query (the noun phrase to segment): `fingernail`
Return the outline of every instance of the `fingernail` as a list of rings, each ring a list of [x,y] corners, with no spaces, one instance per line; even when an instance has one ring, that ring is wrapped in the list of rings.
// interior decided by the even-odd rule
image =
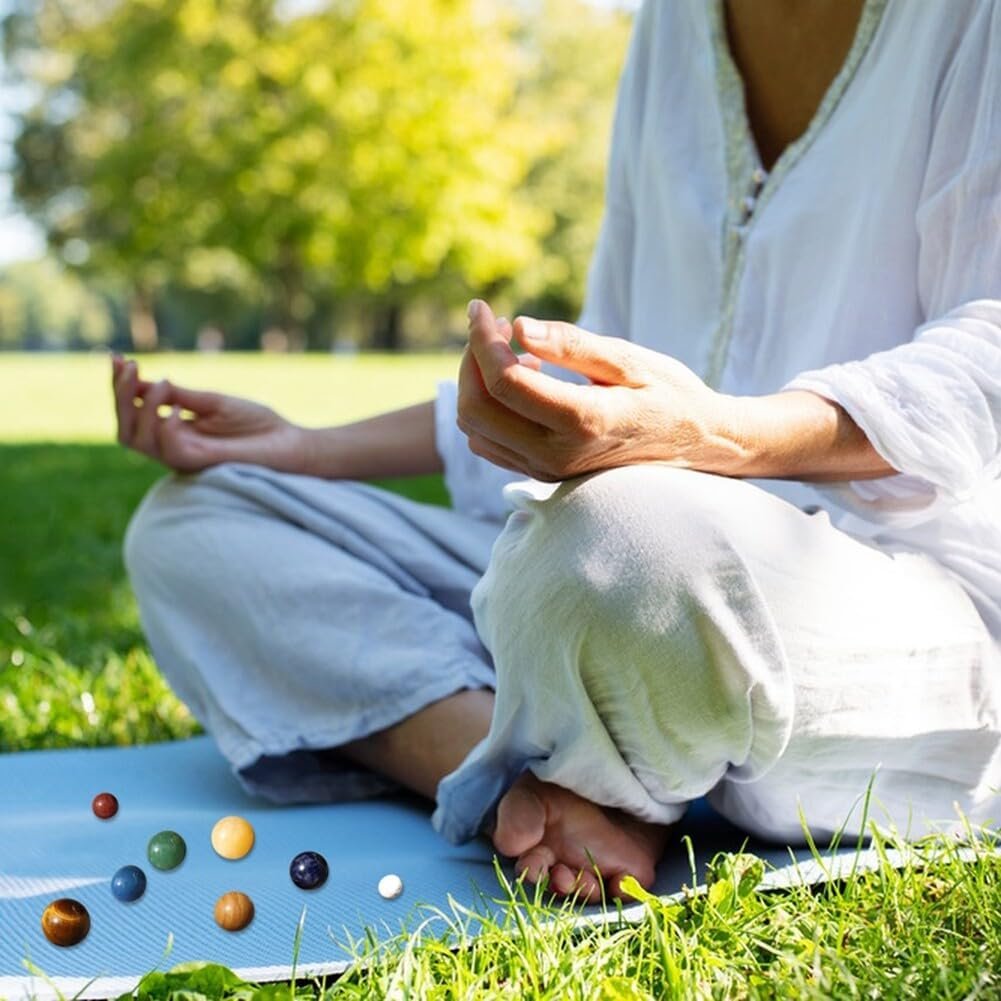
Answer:
[[[469,302],[467,310],[467,316],[470,321],[474,321],[478,318],[482,304],[480,300],[474,299]]]
[[[538,341],[544,340],[547,334],[546,325],[537,320],[529,318],[522,318],[521,333],[528,339]]]

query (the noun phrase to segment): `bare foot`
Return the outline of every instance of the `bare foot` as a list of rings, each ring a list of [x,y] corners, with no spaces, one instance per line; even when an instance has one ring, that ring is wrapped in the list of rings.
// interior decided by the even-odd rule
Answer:
[[[592,903],[602,900],[602,880],[608,897],[621,897],[620,882],[625,875],[631,874],[645,887],[652,885],[657,864],[665,846],[668,828],[644,822],[616,811],[603,808],[562,787],[543,782],[526,771],[499,802],[492,840],[499,854],[516,859],[516,872],[535,884],[548,875],[550,890],[562,895],[576,895],[580,900]]]

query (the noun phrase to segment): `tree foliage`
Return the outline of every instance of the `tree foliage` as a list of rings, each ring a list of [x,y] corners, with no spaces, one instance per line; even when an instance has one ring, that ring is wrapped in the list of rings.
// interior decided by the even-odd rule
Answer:
[[[596,231],[608,116],[627,31],[625,17],[567,0],[513,6],[482,0],[330,0],[297,6],[271,0],[23,0],[3,31],[9,64],[38,94],[16,138],[15,195],[46,231],[51,246],[81,274],[128,281],[135,310],[149,312],[167,287],[261,304],[273,323],[296,332],[331,303],[377,303],[392,311],[424,297],[457,300],[472,290],[513,293],[571,307],[579,300],[585,260]]]

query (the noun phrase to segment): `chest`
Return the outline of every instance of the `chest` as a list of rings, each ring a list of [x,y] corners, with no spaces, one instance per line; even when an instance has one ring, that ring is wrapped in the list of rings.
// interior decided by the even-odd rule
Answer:
[[[840,70],[853,43],[865,0],[724,0],[727,37],[732,57],[744,84],[747,117],[763,165],[769,170],[786,147],[804,134],[824,96]]]

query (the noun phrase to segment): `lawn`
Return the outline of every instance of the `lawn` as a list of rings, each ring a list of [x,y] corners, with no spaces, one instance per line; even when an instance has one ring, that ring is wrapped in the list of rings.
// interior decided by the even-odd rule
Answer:
[[[1001,865],[995,852],[977,846],[973,861],[962,861],[954,841],[927,844],[908,853],[904,864],[813,889],[764,892],[753,889],[758,868],[746,858],[721,858],[711,890],[670,906],[651,899],[644,922],[579,929],[570,911],[522,901],[495,924],[476,926],[461,914],[439,916],[436,926],[453,941],[426,940],[418,949],[403,939],[331,985],[308,984],[260,993],[219,968],[150,975],[138,995],[149,999],[231,997],[545,998],[620,1001],[668,997],[843,997],[946,998],[1001,997]],[[131,510],[162,469],[111,444],[112,424],[105,358],[0,355],[0,750],[125,743],[188,737],[198,726],[162,682],[146,649],[121,563],[120,541]],[[222,356],[160,356],[143,367],[150,375],[256,396],[306,424],[334,423],[426,398],[457,367],[455,355],[406,358]],[[392,483],[415,498],[445,502],[440,478]]]

